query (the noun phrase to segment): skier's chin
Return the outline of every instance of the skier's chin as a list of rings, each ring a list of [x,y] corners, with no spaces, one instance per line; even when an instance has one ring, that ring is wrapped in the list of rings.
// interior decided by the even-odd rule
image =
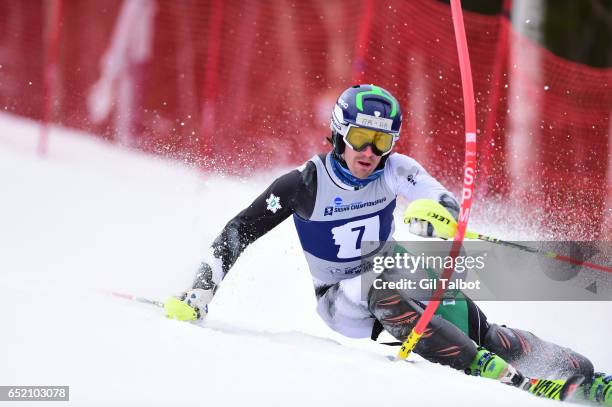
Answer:
[[[379,163],[380,163],[381,157],[374,155],[370,150],[369,146],[367,151],[361,153],[346,148],[346,150],[343,157],[352,175],[360,179],[367,179],[372,174]]]
[[[355,160],[353,164],[353,168],[351,170],[354,176],[361,179],[365,179],[372,174],[375,167],[374,163],[364,160]]]

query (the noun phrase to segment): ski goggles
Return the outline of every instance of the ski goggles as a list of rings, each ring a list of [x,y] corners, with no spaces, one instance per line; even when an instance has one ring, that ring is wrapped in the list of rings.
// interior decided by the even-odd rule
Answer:
[[[396,135],[393,134],[366,128],[356,127],[349,125],[348,130],[342,139],[354,150],[360,152],[371,146],[375,155],[382,156],[388,154],[393,147],[396,140]]]

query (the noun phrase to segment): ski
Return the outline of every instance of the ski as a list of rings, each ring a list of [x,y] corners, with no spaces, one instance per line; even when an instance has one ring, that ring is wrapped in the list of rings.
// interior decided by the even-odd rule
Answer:
[[[578,374],[572,376],[566,380],[556,380],[532,378],[525,378],[518,387],[523,390],[536,396],[549,399],[563,401],[571,397],[578,389],[585,379],[584,376]]]

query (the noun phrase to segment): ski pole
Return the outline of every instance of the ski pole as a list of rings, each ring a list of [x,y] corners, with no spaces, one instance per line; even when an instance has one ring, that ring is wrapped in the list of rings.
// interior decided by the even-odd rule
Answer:
[[[451,0],[451,11],[454,30],[457,47],[463,94],[465,119],[465,153],[464,178],[461,207],[450,255],[453,260],[458,256],[467,227],[473,197],[476,162],[476,153],[477,149],[475,103],[470,61],[462,13],[460,0]],[[428,304],[404,343],[402,345],[398,354],[398,359],[406,359],[424,334],[429,323],[440,303],[440,299],[444,291],[440,286],[435,292],[432,299]],[[442,278],[450,278],[454,270],[451,266],[443,271]]]
[[[155,300],[142,297],[138,297],[130,294],[116,292],[114,291],[107,291],[108,294],[112,296],[129,300],[142,303],[149,304],[162,308],[164,308],[164,303],[160,301]]]
[[[449,238],[453,237],[457,228],[457,223],[447,209],[435,201],[426,199],[420,199],[412,202],[407,208],[404,214],[404,222],[409,223],[410,219],[414,218],[426,221],[431,223],[438,236],[442,238]],[[529,246],[503,240],[468,230],[465,234],[466,238],[480,240],[498,244],[565,262],[575,265],[584,266],[593,269],[612,273],[612,267],[597,264],[577,259],[550,251],[545,251]]]

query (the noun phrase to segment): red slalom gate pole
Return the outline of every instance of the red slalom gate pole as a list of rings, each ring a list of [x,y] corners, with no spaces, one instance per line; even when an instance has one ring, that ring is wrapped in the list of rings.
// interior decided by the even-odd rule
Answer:
[[[476,162],[476,124],[474,95],[470,61],[460,0],[451,0],[451,10],[459,60],[463,93],[465,118],[465,158],[464,181],[461,206],[456,232],[451,249],[450,255],[454,260],[459,253],[467,227],[473,197]],[[425,333],[427,327],[439,305],[444,289],[439,285],[417,323],[402,345],[398,355],[398,359],[406,359]],[[454,271],[452,267],[447,267],[443,273],[441,279],[449,279]]]
[[[53,98],[55,94],[57,75],[57,63],[59,51],[59,45],[61,26],[60,28],[63,4],[63,0],[52,0],[48,6],[50,10],[49,25],[47,31],[47,38],[43,84],[43,112],[38,147],[38,153],[41,157],[46,155],[48,142],[48,129],[53,107]]]

